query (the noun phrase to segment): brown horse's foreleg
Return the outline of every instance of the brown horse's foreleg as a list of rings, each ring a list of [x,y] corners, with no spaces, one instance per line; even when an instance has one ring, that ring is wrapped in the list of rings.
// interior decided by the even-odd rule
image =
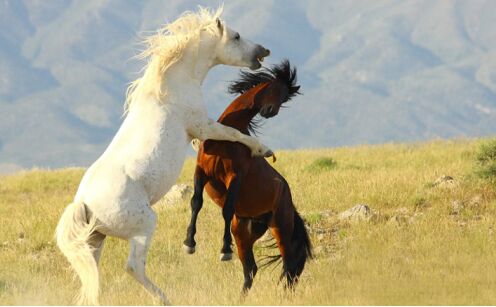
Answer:
[[[254,242],[260,238],[267,230],[267,223],[254,222],[252,219],[244,218],[239,218],[235,216],[232,222],[232,229],[235,239],[237,247],[238,255],[243,266],[244,278],[244,282],[242,290],[244,294],[251,288],[253,281],[258,269],[254,258],[253,247]]]
[[[194,237],[196,233],[196,227],[197,217],[202,207],[203,203],[203,190],[206,183],[206,176],[201,168],[197,166],[195,171],[194,180],[194,193],[190,203],[191,207],[191,220],[189,225],[187,229],[187,233],[186,238],[183,243],[183,246],[186,252],[190,254],[194,253],[196,244]]]
[[[232,243],[231,231],[230,230],[231,226],[231,222],[233,218],[235,210],[234,206],[238,196],[241,185],[241,176],[234,176],[231,180],[228,187],[227,191],[226,200],[223,207],[222,212],[223,217],[225,226],[224,229],[223,242],[223,246],[221,250],[220,261],[227,261],[232,259],[232,254],[233,252],[231,247]]]

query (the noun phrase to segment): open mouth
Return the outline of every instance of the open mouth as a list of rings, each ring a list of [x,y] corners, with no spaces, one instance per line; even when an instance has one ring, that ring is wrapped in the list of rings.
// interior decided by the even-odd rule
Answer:
[[[260,110],[259,114],[263,117],[267,119],[276,116],[278,113],[278,111],[271,108],[262,108],[262,110]]]
[[[260,68],[262,65],[262,63],[266,57],[270,55],[270,51],[260,46],[258,50],[258,54],[253,60],[252,66],[250,68],[254,70]]]
[[[256,57],[252,62],[252,64],[250,68],[253,70],[259,69],[262,65],[262,63],[264,60],[265,56],[258,56],[260,57]]]
[[[262,47],[263,50],[260,55],[259,54],[256,58],[259,63],[262,63],[264,61],[265,57],[269,56],[270,54],[270,50],[266,49],[265,49]]]
[[[265,114],[260,113],[260,115],[266,119],[268,119],[273,117],[278,114],[274,113],[263,113]]]

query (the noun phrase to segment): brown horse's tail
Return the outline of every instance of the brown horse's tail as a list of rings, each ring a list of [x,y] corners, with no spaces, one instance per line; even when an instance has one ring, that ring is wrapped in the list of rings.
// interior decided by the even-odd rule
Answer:
[[[290,285],[297,281],[304,268],[305,264],[308,259],[313,257],[312,251],[312,247],[310,239],[304,222],[299,214],[295,209],[294,218],[294,227],[292,237],[292,248],[294,259],[290,259],[287,263],[284,263],[284,271],[283,276],[287,277],[288,284]]]
[[[287,281],[287,286],[292,287],[297,282],[299,277],[301,274],[308,259],[313,258],[312,250],[312,246],[304,221],[295,208],[294,211],[293,232],[291,236],[291,243],[292,257],[283,260],[283,271],[280,277],[281,280],[286,277]],[[261,268],[267,267],[271,265],[279,262],[282,258],[280,254],[277,255],[265,256],[260,264]],[[277,248],[277,244],[275,243],[264,245],[268,248]]]

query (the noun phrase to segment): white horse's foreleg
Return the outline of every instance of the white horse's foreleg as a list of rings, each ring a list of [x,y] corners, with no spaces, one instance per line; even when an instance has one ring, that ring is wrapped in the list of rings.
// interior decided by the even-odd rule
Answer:
[[[258,139],[242,133],[236,129],[221,124],[209,118],[207,121],[195,123],[194,127],[188,131],[190,135],[203,141],[208,139],[239,142],[249,147],[253,156],[261,156],[268,157],[273,156],[273,152],[267,147],[258,141]]]
[[[151,281],[147,276],[145,270],[146,263],[146,259],[151,239],[151,235],[146,236],[136,236],[130,239],[131,248],[130,253],[126,267],[126,271],[138,281],[150,294],[159,299],[165,305],[170,305],[170,304],[163,291]]]

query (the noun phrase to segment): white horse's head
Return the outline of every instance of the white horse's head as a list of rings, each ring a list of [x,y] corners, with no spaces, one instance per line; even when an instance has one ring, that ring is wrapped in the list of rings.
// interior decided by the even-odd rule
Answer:
[[[215,50],[215,64],[222,64],[234,66],[248,67],[253,70],[257,69],[261,67],[261,63],[266,56],[270,55],[270,51],[262,46],[254,43],[242,37],[238,32],[231,29],[217,18],[216,21],[216,27],[219,34]]]
[[[242,38],[240,34],[226,26],[219,18],[222,12],[222,7],[214,12],[208,9],[200,7],[198,12],[185,12],[177,19],[158,30],[156,34],[146,37],[144,41],[146,47],[138,57],[147,58],[148,62],[143,77],[134,81],[128,88],[125,110],[127,111],[134,100],[144,94],[153,95],[160,99],[163,93],[163,86],[164,76],[171,67],[188,72],[196,79],[203,80],[210,68],[218,64],[222,64],[234,66],[248,67],[254,70],[260,68],[264,58],[270,54],[269,50],[259,45]]]

